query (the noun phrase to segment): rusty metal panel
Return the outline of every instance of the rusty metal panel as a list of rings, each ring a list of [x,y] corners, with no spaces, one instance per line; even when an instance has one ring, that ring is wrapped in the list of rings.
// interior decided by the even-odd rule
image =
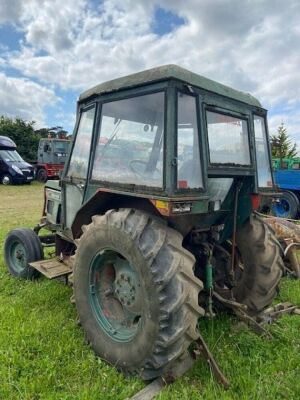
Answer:
[[[42,274],[48,278],[53,279],[60,276],[69,274],[73,271],[72,270],[69,265],[66,264],[56,259],[50,259],[46,260],[42,260],[30,263],[29,265],[37,270]]]

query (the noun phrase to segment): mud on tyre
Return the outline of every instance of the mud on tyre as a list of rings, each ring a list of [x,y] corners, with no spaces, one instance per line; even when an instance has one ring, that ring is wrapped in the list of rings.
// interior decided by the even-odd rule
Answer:
[[[274,234],[271,230],[257,215],[253,214],[245,224],[237,232],[237,244],[238,250],[241,255],[244,269],[241,278],[234,289],[234,295],[237,301],[247,305],[250,314],[254,315],[259,313],[265,308],[271,304],[277,293],[279,283],[284,268],[281,256],[281,247]]]

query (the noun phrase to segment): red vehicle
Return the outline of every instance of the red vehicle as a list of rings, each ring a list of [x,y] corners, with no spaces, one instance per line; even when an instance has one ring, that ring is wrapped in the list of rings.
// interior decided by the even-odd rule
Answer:
[[[69,151],[70,140],[65,139],[49,138],[40,139],[38,150],[38,155],[37,162],[35,165],[36,176],[36,180],[43,182],[45,182],[50,178],[59,178],[60,171],[62,171]]]

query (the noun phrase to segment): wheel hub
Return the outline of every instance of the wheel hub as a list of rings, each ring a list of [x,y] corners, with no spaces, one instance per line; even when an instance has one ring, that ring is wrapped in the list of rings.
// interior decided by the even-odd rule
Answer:
[[[118,299],[122,305],[130,309],[134,308],[137,298],[137,283],[135,277],[129,272],[119,272],[116,277],[115,284],[114,283],[115,289],[115,294]]]
[[[8,176],[4,176],[2,180],[2,182],[5,186],[6,185],[10,183],[10,180]]]
[[[90,274],[89,297],[91,306],[97,321],[108,335],[115,341],[125,342],[130,340],[136,333],[139,328],[139,322],[142,316],[141,296],[142,297],[138,274],[129,262],[120,254],[110,249],[106,249],[99,252],[94,259],[90,267]]]

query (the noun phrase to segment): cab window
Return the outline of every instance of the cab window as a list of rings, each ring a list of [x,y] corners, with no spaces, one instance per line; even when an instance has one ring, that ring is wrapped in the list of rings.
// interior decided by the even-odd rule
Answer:
[[[258,187],[272,187],[272,181],[271,166],[268,149],[268,143],[266,134],[265,119],[262,117],[254,114],[255,145],[256,153],[257,172],[258,176]]]
[[[178,107],[177,141],[177,189],[195,189],[203,187],[202,173],[200,160],[199,145],[199,136],[197,120],[197,113],[196,98],[193,96],[180,93],[179,92],[177,101]]]
[[[206,112],[208,136],[209,148],[209,156],[210,164],[223,164],[231,166],[249,166],[250,164],[249,138],[247,121],[243,119],[224,114],[219,112],[208,111]]]
[[[100,132],[96,149],[92,174],[93,180],[125,184],[134,184],[143,186],[162,187],[163,183],[164,104],[164,92],[149,94],[111,102],[103,104],[102,109]]]
[[[89,109],[82,112],[80,118],[77,134],[75,138],[75,142],[72,153],[68,171],[67,176],[71,178],[86,179],[87,174],[90,151],[92,136],[94,121],[95,107]]]

